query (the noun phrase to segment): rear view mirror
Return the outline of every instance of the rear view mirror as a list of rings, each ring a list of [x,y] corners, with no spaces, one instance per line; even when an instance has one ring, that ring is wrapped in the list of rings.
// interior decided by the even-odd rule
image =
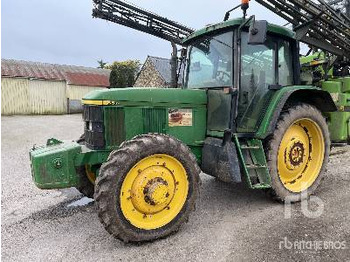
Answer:
[[[259,20],[261,21],[253,21],[249,29],[249,33],[248,44],[253,45],[265,44],[267,33],[267,21],[263,20]]]

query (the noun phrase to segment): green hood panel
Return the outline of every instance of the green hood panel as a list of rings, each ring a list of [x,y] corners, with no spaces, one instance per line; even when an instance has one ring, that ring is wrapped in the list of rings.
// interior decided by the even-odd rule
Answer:
[[[155,103],[153,104],[161,103],[203,105],[207,104],[207,98],[206,91],[202,90],[183,89],[167,88],[115,88],[111,89],[98,90],[88,93],[82,100],[109,100],[119,102],[138,102]]]

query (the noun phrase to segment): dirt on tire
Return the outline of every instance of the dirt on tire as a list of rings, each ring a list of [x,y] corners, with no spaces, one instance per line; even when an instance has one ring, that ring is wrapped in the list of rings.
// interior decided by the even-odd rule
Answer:
[[[188,221],[189,214],[195,207],[197,197],[199,194],[199,177],[200,171],[195,157],[188,147],[178,140],[170,136],[161,134],[149,134],[145,135],[140,135],[130,140],[123,143],[119,149],[112,152],[107,160],[101,167],[99,176],[96,181],[95,194],[95,200],[99,217],[106,230],[113,236],[126,242],[135,242],[150,241],[167,236],[172,233],[176,232],[183,223]],[[144,158],[156,154],[166,154],[175,158],[182,164],[186,171],[189,184],[188,196],[184,205],[181,210],[173,220],[167,224],[159,228],[150,230],[146,230],[135,227],[124,217],[120,205],[120,191],[124,180],[130,169],[139,161]]]
[[[297,202],[302,200],[302,198],[306,198],[312,194],[318,187],[324,175],[329,160],[330,146],[330,137],[326,121],[320,111],[314,106],[306,104],[298,104],[290,107],[281,115],[276,127],[276,129],[273,135],[267,143],[266,154],[271,177],[272,188],[267,191],[268,195],[278,201],[284,202],[288,197],[288,201],[293,202]],[[278,159],[277,158],[277,153],[279,150],[281,141],[287,129],[297,120],[304,118],[309,118],[317,123],[321,129],[323,134],[325,150],[323,163],[321,169],[317,178],[309,188],[304,192],[297,193],[289,191],[283,184],[279,176],[277,166]]]

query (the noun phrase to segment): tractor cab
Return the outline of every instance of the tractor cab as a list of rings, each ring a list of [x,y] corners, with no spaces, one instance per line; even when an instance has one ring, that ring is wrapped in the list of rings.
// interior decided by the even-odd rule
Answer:
[[[184,82],[184,87],[190,89],[206,89],[208,94],[208,132],[222,131],[235,127],[237,132],[246,132],[251,133],[256,131],[262,119],[261,115],[267,106],[275,91],[287,86],[299,84],[299,72],[298,47],[294,32],[282,27],[261,21],[256,21],[253,17],[248,19],[235,19],[207,27],[194,33],[184,40],[184,44],[188,47]]]

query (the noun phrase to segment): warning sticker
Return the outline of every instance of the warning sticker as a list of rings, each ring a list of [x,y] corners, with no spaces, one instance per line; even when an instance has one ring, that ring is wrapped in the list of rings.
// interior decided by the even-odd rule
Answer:
[[[192,109],[169,109],[168,114],[168,119],[169,127],[180,126],[192,126]]]

